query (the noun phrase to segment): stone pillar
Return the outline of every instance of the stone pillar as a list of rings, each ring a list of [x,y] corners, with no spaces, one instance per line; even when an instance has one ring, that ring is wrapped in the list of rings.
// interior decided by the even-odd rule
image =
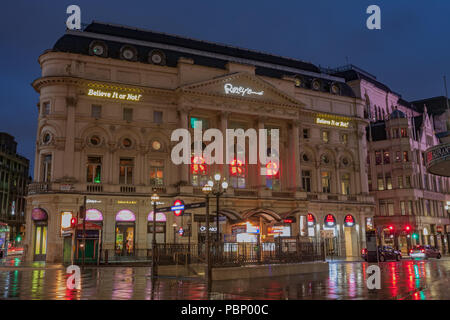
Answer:
[[[180,107],[178,108],[179,116],[179,128],[189,129],[189,113],[190,109],[186,107]],[[179,166],[179,181],[180,181],[182,185],[189,185],[189,167],[191,167],[187,164],[183,164]]]
[[[266,177],[265,175],[261,175],[261,165],[259,160],[258,163],[256,167],[257,169],[255,180],[257,182],[256,186],[257,186],[258,191],[262,191],[265,189],[266,181]],[[259,116],[257,125],[258,129],[257,131],[258,137],[258,142],[260,138],[259,135],[259,129],[264,129],[264,122],[266,118],[267,117],[260,117]],[[259,145],[258,147],[258,153],[259,151]]]
[[[65,98],[66,108],[65,139],[63,166],[62,164],[63,169],[62,174],[67,177],[74,177],[74,164],[75,142],[75,114],[77,102],[76,97],[70,96]],[[61,178],[59,175],[53,178]],[[55,162],[52,163],[56,164]]]
[[[220,164],[215,167],[217,167],[217,171],[221,174],[222,178],[225,178],[228,183],[230,184],[229,175],[229,171],[228,169],[229,165],[225,162],[227,161],[226,156],[227,141],[226,140],[226,130],[228,127],[228,118],[231,112],[227,111],[222,111],[220,114],[220,129],[222,133],[223,137],[223,164]]]
[[[289,178],[289,183],[287,187],[293,191],[298,191],[301,187],[301,172],[299,154],[300,153],[299,146],[299,122],[295,121],[290,128],[290,132],[288,136],[289,143],[288,154],[288,166],[285,167],[283,174]]]

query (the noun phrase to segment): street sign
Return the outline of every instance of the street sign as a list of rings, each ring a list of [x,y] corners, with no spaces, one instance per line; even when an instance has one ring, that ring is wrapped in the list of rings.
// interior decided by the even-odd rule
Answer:
[[[203,207],[207,206],[205,202],[193,203],[185,205],[183,204],[185,203],[177,204],[175,206],[175,202],[179,201],[183,201],[181,200],[177,200],[174,202],[174,206],[157,208],[157,213],[160,213],[174,211],[174,214],[178,216],[182,214],[184,210],[189,209],[194,209]],[[178,211],[182,211],[177,215]]]
[[[175,216],[180,216],[185,208],[184,203],[182,200],[178,199],[174,201],[174,205],[172,206],[171,210],[174,211]]]

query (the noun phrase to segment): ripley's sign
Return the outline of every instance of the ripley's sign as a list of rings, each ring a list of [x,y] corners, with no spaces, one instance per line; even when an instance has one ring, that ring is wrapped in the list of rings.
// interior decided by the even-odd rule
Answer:
[[[234,94],[242,96],[249,95],[258,95],[262,96],[264,93],[264,91],[260,91],[258,92],[254,91],[250,88],[246,88],[241,86],[238,87],[233,85],[229,83],[226,83],[224,86],[225,94]]]

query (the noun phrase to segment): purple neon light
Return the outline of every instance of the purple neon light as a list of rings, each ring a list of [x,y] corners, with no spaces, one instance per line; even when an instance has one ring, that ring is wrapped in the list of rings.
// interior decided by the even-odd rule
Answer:
[[[157,212],[156,215],[156,221],[159,222],[166,222],[166,218],[165,214],[161,212]],[[148,221],[153,221],[153,211],[151,211],[148,215]]]
[[[132,211],[128,210],[125,209],[118,212],[116,216],[116,221],[135,221],[135,215]]]
[[[99,210],[95,209],[88,209],[86,212],[86,221],[103,221],[103,216],[101,212]]]

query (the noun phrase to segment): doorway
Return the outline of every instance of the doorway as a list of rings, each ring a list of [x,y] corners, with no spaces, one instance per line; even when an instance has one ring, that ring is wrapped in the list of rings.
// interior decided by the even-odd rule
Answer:
[[[47,243],[47,225],[36,225],[35,227],[34,256],[34,261],[45,261],[46,259]]]
[[[115,240],[115,251],[117,256],[134,256],[135,228],[135,223],[116,223]]]

